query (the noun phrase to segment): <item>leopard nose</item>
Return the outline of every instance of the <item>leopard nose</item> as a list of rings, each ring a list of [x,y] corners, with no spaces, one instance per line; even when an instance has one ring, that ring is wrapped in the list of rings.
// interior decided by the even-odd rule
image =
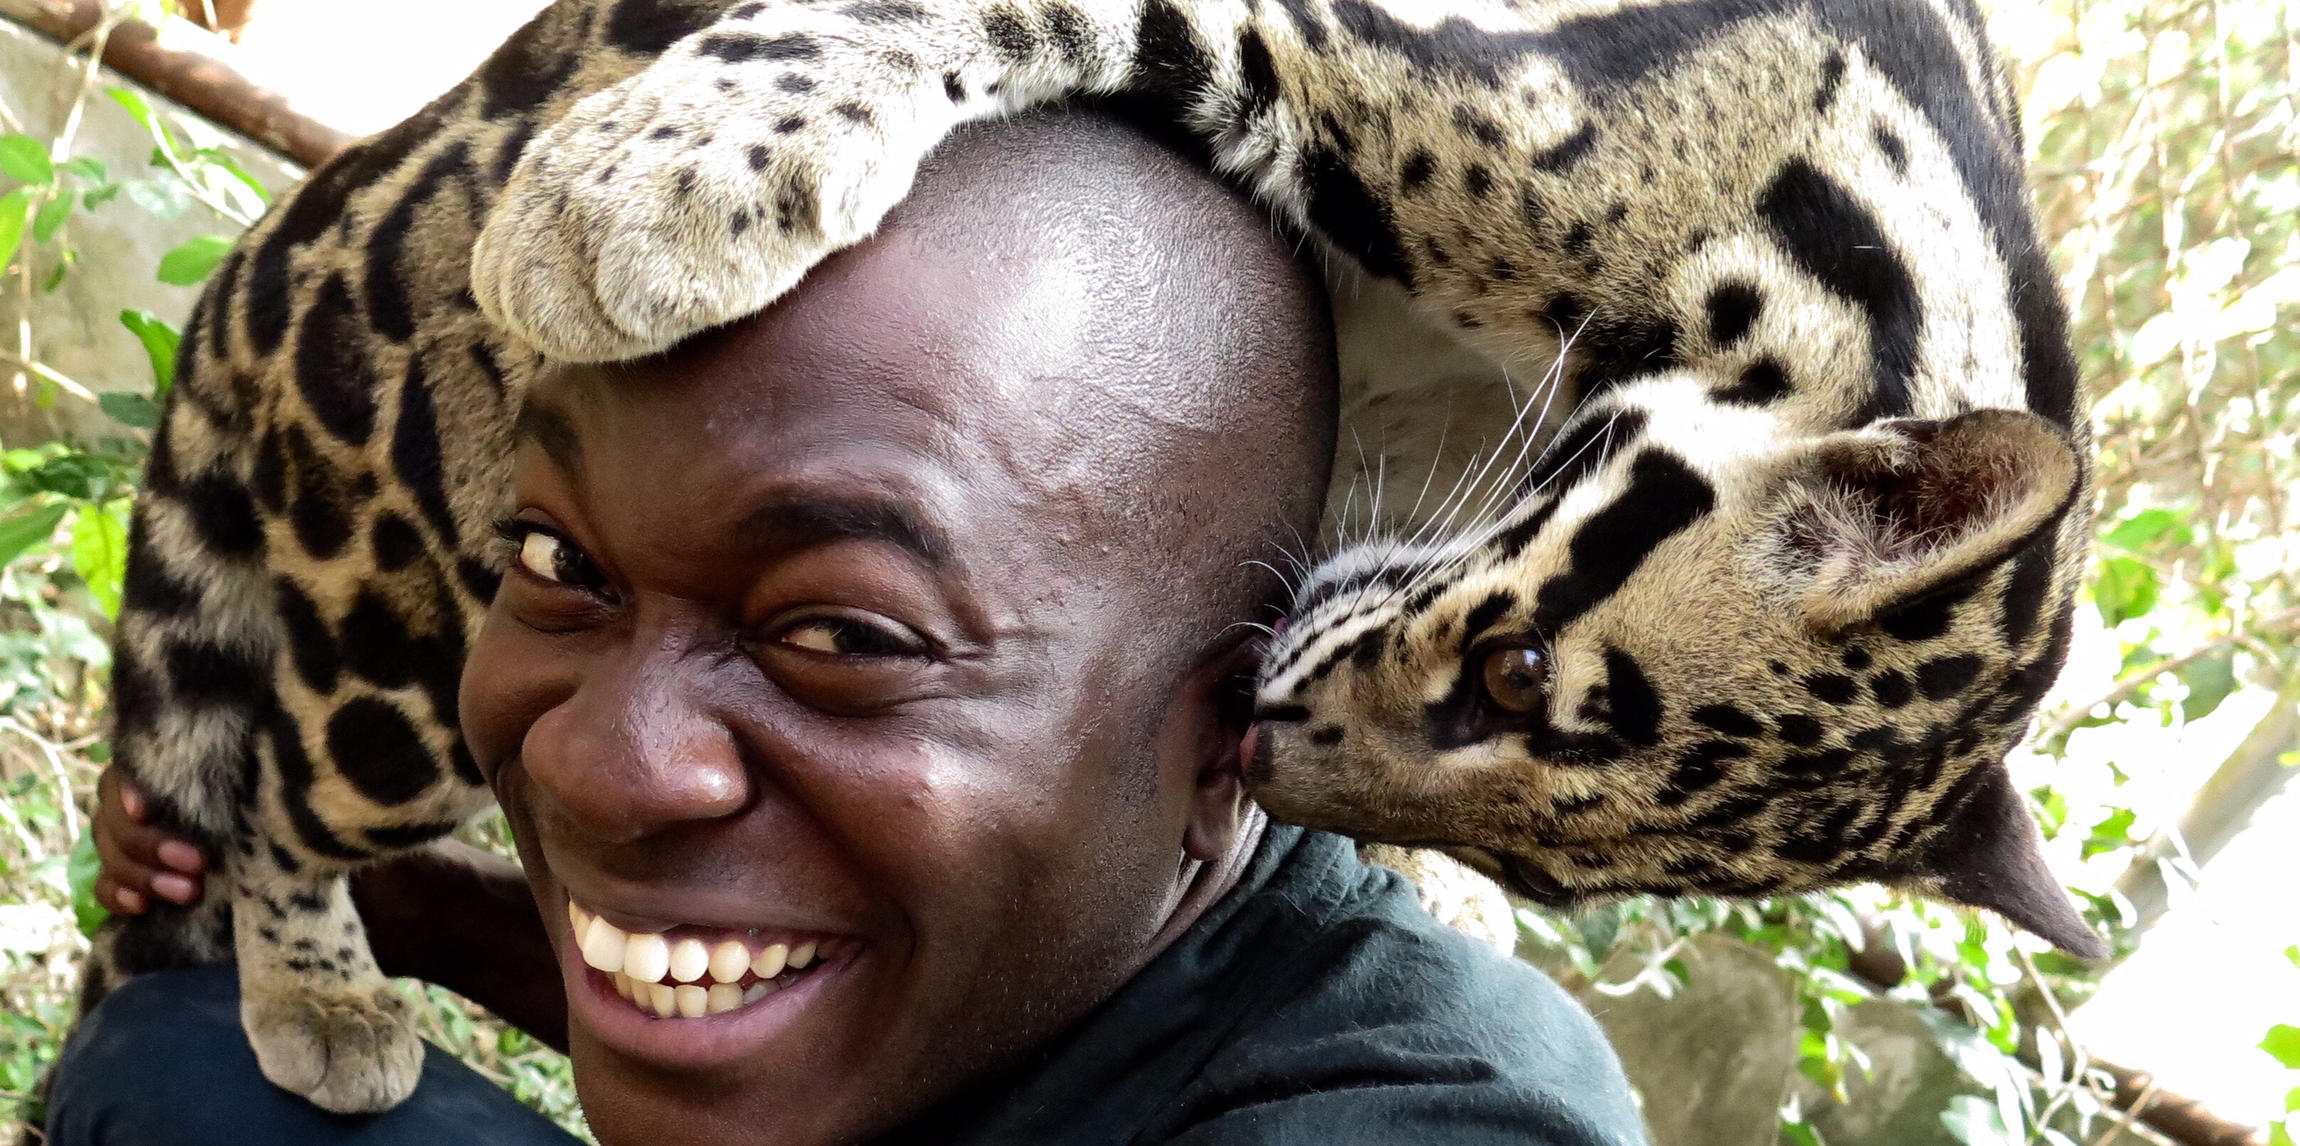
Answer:
[[[1249,789],[1258,789],[1268,784],[1274,776],[1273,744],[1270,738],[1263,735],[1261,726],[1257,725],[1250,728],[1240,744],[1240,760],[1241,774]]]

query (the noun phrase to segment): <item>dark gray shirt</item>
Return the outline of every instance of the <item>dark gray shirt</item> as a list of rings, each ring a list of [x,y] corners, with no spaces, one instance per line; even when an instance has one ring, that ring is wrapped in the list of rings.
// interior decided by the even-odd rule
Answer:
[[[1586,1010],[1537,970],[1479,945],[1428,917],[1401,876],[1360,862],[1350,842],[1327,834],[1273,825],[1237,887],[1100,1009],[1021,1070],[939,1109],[891,1139],[900,1142],[1007,1144],[1434,1144],[1534,1143],[1543,1146],[1631,1146],[1647,1139],[1617,1060]]]

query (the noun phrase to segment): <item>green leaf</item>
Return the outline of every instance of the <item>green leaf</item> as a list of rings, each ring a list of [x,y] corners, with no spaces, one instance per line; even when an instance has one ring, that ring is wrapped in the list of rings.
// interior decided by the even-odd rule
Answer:
[[[162,406],[145,395],[126,392],[106,392],[98,395],[98,404],[104,413],[123,424],[136,429],[149,430],[156,428],[161,416]]]
[[[2184,718],[2189,721],[2198,720],[2214,711],[2238,686],[2233,673],[2234,649],[2230,648],[2208,655],[2190,663],[2178,674],[2189,690],[2187,697],[2181,702]]]
[[[0,135],[0,173],[25,185],[45,185],[53,181],[55,172],[45,145],[27,135],[19,133]]]
[[[119,184],[106,184],[100,187],[84,192],[83,199],[84,208],[92,210],[101,206],[119,194],[123,186]]]
[[[96,158],[87,156],[77,156],[58,165],[58,169],[88,182],[101,185],[108,182],[108,171],[104,164]]]
[[[129,202],[160,219],[173,219],[183,214],[194,201],[182,180],[169,176],[165,178],[132,181],[124,186]]]
[[[84,935],[93,935],[96,929],[109,918],[109,911],[96,899],[95,886],[102,865],[94,845],[93,830],[82,832],[70,852],[67,863],[67,876],[72,905],[77,925]]]
[[[2129,558],[2111,556],[2102,558],[2094,588],[2095,602],[2106,625],[2112,628],[2128,619],[2145,615],[2155,606],[2159,593],[2158,577],[2154,569],[2145,563]]]
[[[234,156],[222,148],[201,148],[193,156],[198,161],[220,169],[245,186],[258,202],[268,204],[270,200],[270,193],[259,181],[242,166]]]
[[[49,503],[5,519],[0,519],[0,566],[13,561],[33,546],[48,541],[70,509],[69,504]]]
[[[2271,1028],[2259,1044],[2260,1049],[2265,1051],[2288,1069],[2300,1069],[2300,1028],[2289,1024],[2277,1024]]]
[[[1950,1099],[1948,1108],[1939,1115],[1942,1125],[1960,1142],[1968,1146],[2011,1146],[2011,1135],[1996,1105],[1978,1095],[1958,1095]]]
[[[2289,1130],[2290,1121],[2286,1120],[2275,1123],[2270,1126],[2267,1146],[2296,1146]]]
[[[157,137],[162,129],[155,117],[150,105],[138,92],[126,87],[111,87],[106,93],[140,124]]]
[[[32,192],[30,188],[20,187],[0,195],[0,268],[11,263],[18,252],[31,212]]]
[[[157,275],[158,280],[169,285],[190,286],[202,283],[233,247],[234,240],[228,236],[204,235],[186,241],[163,256],[160,262]]]
[[[2300,1111],[2300,1087],[2295,1087],[2287,1093],[2285,1100],[2285,1111],[2289,1113]]]
[[[2082,846],[2082,857],[2088,859],[2096,855],[2114,851],[2127,846],[2130,841],[2129,832],[2137,816],[2132,808],[2115,810],[2095,825],[2089,837]]]
[[[38,208],[34,218],[32,230],[35,241],[43,244],[52,240],[72,211],[76,197],[69,192],[56,195]]]
[[[180,343],[180,334],[177,329],[147,310],[127,309],[119,313],[119,321],[141,341],[149,359],[155,380],[154,395],[163,399],[172,387],[174,365]]]
[[[2066,797],[2062,793],[2048,785],[2030,790],[2031,809],[2046,839],[2055,838],[2065,824],[2068,810]]]
[[[120,607],[127,550],[127,501],[122,499],[102,504],[85,504],[80,508],[72,528],[71,554],[75,568],[107,618],[116,618]]]
[[[2126,519],[2101,537],[2106,544],[2129,550],[2135,551],[2168,534],[2173,534],[2177,544],[2187,544],[2192,538],[2192,533],[2183,522],[2180,515],[2168,509],[2152,508],[2141,511]]]
[[[1611,953],[1620,929],[1621,917],[1614,904],[1585,911],[1575,921],[1592,960],[1601,965]]]

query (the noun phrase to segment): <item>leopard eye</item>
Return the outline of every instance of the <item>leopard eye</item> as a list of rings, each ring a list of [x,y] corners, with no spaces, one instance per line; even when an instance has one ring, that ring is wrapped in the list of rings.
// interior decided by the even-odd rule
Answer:
[[[1482,666],[1482,681],[1487,698],[1497,707],[1512,713],[1531,712],[1543,703],[1543,686],[1546,673],[1546,660],[1538,650],[1522,646],[1509,646],[1493,650],[1485,655]]]

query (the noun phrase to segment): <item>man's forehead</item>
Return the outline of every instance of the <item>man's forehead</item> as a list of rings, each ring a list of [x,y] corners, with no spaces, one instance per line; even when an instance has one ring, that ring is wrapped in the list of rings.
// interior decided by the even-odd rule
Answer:
[[[579,473],[582,469],[581,437],[573,419],[561,408],[545,386],[539,385],[529,391],[514,422],[513,435],[515,445],[533,444],[538,447],[564,472]]]

